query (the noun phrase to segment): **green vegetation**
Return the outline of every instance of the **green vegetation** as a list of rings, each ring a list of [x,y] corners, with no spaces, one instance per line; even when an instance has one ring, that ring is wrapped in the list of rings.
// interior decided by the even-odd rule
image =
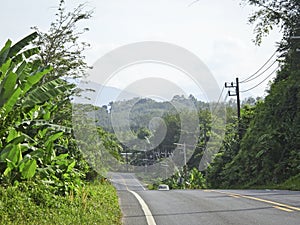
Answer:
[[[248,99],[242,104],[241,117],[238,121],[234,102],[227,102],[225,106],[227,110],[226,117],[227,122],[225,132],[220,151],[214,155],[214,159],[205,174],[201,174],[206,180],[199,179],[198,187],[204,187],[203,182],[212,188],[251,188],[255,187],[266,188],[270,187],[300,190],[299,180],[300,168],[300,56],[300,42],[298,38],[300,34],[300,1],[290,0],[279,1],[271,0],[245,0],[248,4],[257,6],[258,10],[248,20],[255,25],[255,44],[261,44],[263,37],[267,35],[274,26],[279,26],[284,34],[277,51],[280,56],[278,60],[279,70],[274,81],[270,86],[267,97],[256,100],[252,98]],[[134,100],[112,103],[113,108],[122,117],[122,109],[127,105],[132,105],[130,122],[133,132],[145,130],[151,118],[158,116],[162,118],[167,130],[164,139],[155,149],[144,154],[137,154],[129,147],[125,152],[134,152],[130,157],[129,162],[135,165],[150,165],[172,155],[175,148],[174,143],[178,142],[180,133],[184,132],[179,119],[183,116],[168,103],[159,103],[149,99]],[[189,175],[199,168],[199,164],[205,150],[211,153],[217,152],[217,146],[212,143],[208,146],[208,141],[218,142],[222,128],[220,118],[221,114],[212,115],[206,104],[190,96],[189,99],[196,105],[198,112],[200,133],[194,153],[187,163],[187,168],[181,168],[170,178],[163,181],[158,181],[153,188],[160,182],[168,183],[171,188],[187,188],[192,183]],[[175,96],[171,102],[176,101],[188,106],[188,99],[182,96]],[[150,144],[155,140],[155,130],[148,133]],[[213,124],[220,124],[220,128],[211,129]],[[157,131],[161,131],[163,127],[158,127]],[[188,112],[182,113],[188,115]]]
[[[41,185],[37,185],[36,183],[28,182],[22,183],[17,186],[5,188],[0,187],[0,208],[1,212],[0,217],[0,223],[9,225],[12,224],[18,224],[22,225],[33,224],[39,225],[58,224],[97,224],[116,225],[121,224],[121,215],[118,203],[118,200],[115,189],[105,181],[100,183],[91,183],[82,188],[77,195],[59,196],[53,196],[48,189]]]
[[[277,184],[270,182],[272,183],[268,183],[261,185],[253,185],[253,184],[249,186],[239,186],[241,187],[236,186],[236,188],[245,188],[250,189],[248,188],[255,189],[273,189],[286,190],[290,190],[299,191],[300,183],[300,176],[299,174],[295,176],[288,179],[281,183],[277,183]]]
[[[64,1],[61,1],[57,23],[52,23],[49,33],[34,32],[15,44],[8,40],[0,52],[0,193],[0,207],[1,211],[0,224],[120,224],[121,214],[115,189],[108,182],[88,183],[99,177],[87,162],[81,153],[73,134],[71,112],[72,112],[71,97],[77,91],[74,85],[67,82],[67,77],[74,77],[82,76],[83,70],[87,68],[77,44],[78,34],[75,30],[75,23],[83,19],[89,18],[91,14],[82,12],[82,7],[77,8],[73,13],[65,13],[63,6]],[[113,138],[104,131],[99,130],[98,136],[105,140],[105,148],[113,150],[118,147]]]
[[[166,184],[168,185],[170,189],[203,189],[207,188],[206,181],[204,177],[200,171],[196,168],[195,167],[187,171],[184,167],[181,171],[177,172],[169,178],[162,180],[162,179],[157,182],[153,184],[148,185],[148,189],[152,190],[156,190],[161,183]]]
[[[101,108],[88,105],[76,105],[83,110],[79,117],[88,119],[88,111],[95,111],[98,119],[96,133],[79,142],[74,137],[74,127],[72,127],[72,108],[71,99],[79,90],[66,80],[84,76],[87,67],[82,52],[87,44],[77,44],[80,32],[75,32],[77,22],[90,18],[92,12],[83,12],[82,4],[71,13],[65,13],[61,0],[56,19],[48,33],[44,33],[35,28],[36,31],[15,44],[8,40],[0,52],[0,224],[121,224],[121,214],[115,189],[106,181],[94,182],[98,176],[97,172],[108,170],[109,166],[95,160],[102,156],[98,145],[92,145],[100,136],[102,147],[117,160],[133,165],[146,166],[159,162],[173,155],[181,133],[189,133],[191,127],[196,126],[201,132],[196,138],[195,150],[182,168],[178,168],[174,175],[149,186],[155,189],[159,183],[163,182],[174,188],[272,188],[300,190],[300,57],[299,53],[300,41],[293,38],[300,35],[300,1],[286,0],[279,4],[271,0],[267,1],[247,0],[249,4],[257,5],[260,9],[250,18],[250,22],[256,23],[256,43],[260,44],[263,36],[269,32],[273,25],[280,24],[283,31],[283,38],[278,49],[280,56],[280,69],[275,80],[271,85],[266,98],[262,100],[249,99],[242,105],[240,121],[236,120],[235,103],[231,101],[222,106],[227,107],[225,134],[224,139],[221,134],[224,130],[222,122],[223,112],[211,113],[208,104],[197,100],[193,97],[175,96],[171,102],[159,102],[149,99],[135,99],[119,102],[115,102]],[[217,145],[222,139],[222,145],[205,174],[199,172],[199,165],[205,150],[213,155],[218,149]],[[112,108],[119,121],[119,135],[126,143],[120,143],[113,131],[110,116]],[[191,102],[196,105],[197,113],[186,110],[177,110],[172,103],[189,106]],[[131,115],[128,122],[122,119],[126,117],[124,112],[129,106]],[[79,149],[79,145],[87,151],[88,163]],[[160,143],[152,149],[142,153],[136,149],[142,146],[139,150],[146,150],[156,143]],[[200,123],[195,124],[190,120],[195,115]],[[81,128],[85,136],[88,132],[89,126]],[[132,153],[125,160],[120,153]],[[216,109],[219,103],[212,103],[211,108]],[[182,119],[186,119],[186,127],[181,126]],[[162,118],[155,122],[154,117]],[[187,145],[185,153],[190,151]],[[238,135],[238,127],[242,133]],[[136,139],[130,139],[133,134]]]
[[[237,141],[229,138],[232,134],[230,131],[225,139],[226,144],[222,150],[216,157],[209,170],[208,181],[212,187],[222,187],[226,188],[235,187],[273,187],[300,190],[299,180],[300,166],[300,94],[300,55],[298,50],[300,46],[299,40],[292,37],[299,36],[300,18],[300,5],[299,1],[282,1],[279,3],[276,1],[255,1],[249,0],[248,2],[259,7],[259,11],[250,18],[250,22],[256,23],[256,41],[259,45],[263,36],[268,33],[272,26],[279,24],[283,31],[283,38],[279,46],[278,52],[281,54],[280,63],[280,69],[275,80],[272,84],[266,98],[258,103],[244,114],[240,122],[244,128],[242,138],[239,149],[236,143]]]

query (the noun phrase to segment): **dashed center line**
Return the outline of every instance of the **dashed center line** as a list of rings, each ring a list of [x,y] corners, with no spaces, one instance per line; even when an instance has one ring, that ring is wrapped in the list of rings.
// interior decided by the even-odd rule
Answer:
[[[238,198],[244,198],[253,200],[263,202],[269,204],[271,204],[274,208],[285,211],[290,212],[296,211],[300,211],[300,208],[296,207],[281,203],[268,200],[251,196],[238,194],[236,193],[227,192],[212,190],[206,190],[206,192],[214,192],[223,194],[227,195],[231,197]]]
[[[289,212],[293,212],[293,210],[286,208],[285,208],[278,206],[273,206],[274,208],[285,211]]]
[[[230,194],[229,196],[236,198],[240,198],[240,195],[234,194]]]

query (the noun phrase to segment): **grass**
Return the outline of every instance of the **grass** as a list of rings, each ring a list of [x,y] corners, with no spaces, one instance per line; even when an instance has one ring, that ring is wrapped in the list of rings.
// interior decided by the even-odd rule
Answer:
[[[271,183],[262,185],[248,184],[246,186],[242,186],[238,187],[239,186],[234,187],[234,189],[272,189],[283,190],[287,190],[300,191],[300,174],[294,176],[283,182],[278,184]]]
[[[75,196],[71,195],[63,197],[64,196],[54,196],[44,187],[32,185],[20,185],[17,187],[10,187],[6,188],[0,187],[0,224],[4,224],[8,225],[13,224],[23,225],[27,224],[38,225],[46,225],[55,224],[59,225],[72,224],[84,224],[117,225],[121,225],[121,212],[119,207],[117,194],[113,186],[106,182],[101,183],[87,184],[84,189],[81,190],[79,194]]]
[[[293,177],[292,177],[283,183],[279,185],[278,186],[279,189],[294,190],[300,191],[300,174],[297,175]]]

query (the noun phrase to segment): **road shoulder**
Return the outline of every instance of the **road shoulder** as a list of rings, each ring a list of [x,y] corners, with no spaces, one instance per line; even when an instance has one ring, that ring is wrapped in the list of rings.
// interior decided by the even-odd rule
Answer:
[[[128,191],[117,191],[119,197],[119,201],[121,209],[123,214],[123,218],[122,221],[124,225],[147,225],[147,222],[143,211],[140,205],[140,204],[134,195]]]

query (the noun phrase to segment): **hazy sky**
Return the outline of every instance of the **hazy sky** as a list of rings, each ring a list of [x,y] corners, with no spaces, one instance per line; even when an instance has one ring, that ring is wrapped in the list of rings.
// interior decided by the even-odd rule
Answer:
[[[264,39],[262,46],[258,47],[253,44],[253,26],[248,24],[248,18],[253,9],[242,4],[242,0],[200,0],[194,4],[190,5],[194,0],[89,0],[86,7],[94,10],[94,16],[82,25],[90,28],[89,32],[83,35],[82,40],[89,42],[92,47],[86,51],[87,62],[91,65],[105,54],[119,47],[136,42],[149,41],[159,41],[174,44],[186,49],[196,55],[205,63],[217,81],[221,90],[225,81],[234,81],[235,77],[245,78],[254,73],[275,52],[276,44],[282,37],[277,30],[273,31],[270,36]],[[8,37],[15,42],[31,32],[30,27],[37,26],[44,31],[48,29],[50,22],[54,20],[54,16],[59,0],[30,0],[26,1],[10,0],[2,4],[0,24],[1,28],[0,39],[2,46]],[[139,65],[132,66],[120,71],[105,83],[108,85],[123,89],[135,81],[149,77],[159,77],[170,80],[186,91],[198,96],[198,91],[192,80],[176,69],[163,65]],[[249,96],[255,97],[264,95],[264,90],[272,77],[257,88],[249,92],[242,94],[242,98]],[[276,67],[272,67],[268,72],[252,82],[241,85],[241,90],[245,90],[255,85],[265,78]],[[66,0],[66,8],[71,9],[85,1],[73,0]]]

